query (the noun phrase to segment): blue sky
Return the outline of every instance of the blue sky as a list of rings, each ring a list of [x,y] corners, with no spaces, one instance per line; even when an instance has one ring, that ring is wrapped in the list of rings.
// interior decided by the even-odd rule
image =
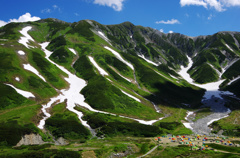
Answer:
[[[75,22],[86,19],[94,20],[102,24],[118,24],[127,21],[129,21],[136,25],[141,25],[147,27],[151,27],[163,31],[164,33],[175,32],[191,36],[210,35],[220,31],[240,31],[240,0],[43,0],[39,1],[33,0],[1,0],[0,11],[0,27],[10,22],[21,22],[49,18],[55,18],[69,22]]]

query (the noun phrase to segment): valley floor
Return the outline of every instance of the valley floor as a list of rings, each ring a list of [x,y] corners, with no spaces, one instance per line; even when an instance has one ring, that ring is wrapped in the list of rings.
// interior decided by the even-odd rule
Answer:
[[[90,157],[101,157],[99,158],[108,157],[163,157],[167,155],[167,157],[177,157],[181,156],[186,157],[196,155],[193,157],[199,157],[203,156],[208,155],[207,157],[214,157],[218,156],[222,157],[227,156],[233,156],[237,157],[240,156],[240,138],[216,137],[207,137],[207,139],[203,136],[194,135],[188,136],[186,135],[184,139],[182,136],[167,137],[169,136],[151,138],[131,137],[116,137],[99,139],[95,138],[82,143],[78,142],[71,143],[67,145],[63,146],[59,146],[48,144],[33,146],[23,146],[10,148],[6,147],[2,147],[0,151],[0,157],[18,157],[35,156],[37,155],[46,157],[57,156],[61,155],[63,157],[81,157],[85,158]]]

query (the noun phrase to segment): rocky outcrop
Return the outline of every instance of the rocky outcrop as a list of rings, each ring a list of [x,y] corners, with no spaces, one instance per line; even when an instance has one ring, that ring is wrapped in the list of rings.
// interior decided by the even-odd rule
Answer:
[[[38,134],[32,134],[34,133],[28,135],[24,135],[20,141],[18,142],[16,146],[27,145],[40,145],[48,143],[51,143],[57,145],[67,145],[68,143],[65,139],[61,137],[54,141],[54,143],[52,142],[45,142],[43,141],[41,136]]]
[[[55,145],[67,145],[69,143],[62,137],[58,138],[55,142]]]
[[[127,148],[129,148],[127,150],[123,152],[113,153],[107,158],[122,158],[135,153],[137,152],[135,151],[134,150],[132,147],[128,146]]]
[[[45,143],[47,143],[43,141],[41,136],[39,134],[35,134],[31,133],[33,134],[25,135],[23,136],[21,140],[20,140],[16,146],[27,145],[40,145]]]

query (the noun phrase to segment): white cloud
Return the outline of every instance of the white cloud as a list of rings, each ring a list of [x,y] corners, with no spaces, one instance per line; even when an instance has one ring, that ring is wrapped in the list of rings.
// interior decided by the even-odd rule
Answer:
[[[97,4],[110,7],[114,9],[116,11],[121,11],[123,7],[123,2],[126,0],[94,0],[94,2],[92,3]]]
[[[228,7],[235,6],[240,6],[240,0],[220,0],[222,3],[223,4]]]
[[[240,6],[240,0],[180,0],[180,4],[182,7],[187,6],[194,5],[199,6],[203,6],[205,8],[213,8],[218,11],[220,12],[225,11],[226,11],[226,7],[239,6]]]
[[[42,19],[39,17],[34,16],[32,17],[30,13],[27,13],[21,16],[17,19],[11,19],[7,22],[0,20],[0,27],[12,22],[21,22],[36,21]]]
[[[55,9],[56,9],[60,8],[56,5],[53,5],[54,10]]]
[[[215,0],[205,0],[205,1],[209,6],[214,8],[218,11],[221,12],[227,10],[223,8],[223,6],[219,1]]]
[[[210,20],[214,17],[213,16],[211,13],[208,18],[208,20]]]
[[[57,11],[61,12],[61,8],[59,6],[55,5],[54,6],[53,4],[52,9],[48,8],[41,10],[41,13],[51,13],[55,11],[55,10],[59,10]]]
[[[81,16],[77,13],[74,13],[75,16]]]
[[[59,6],[55,5],[52,6],[54,10],[59,10],[57,11],[61,12],[61,8]]]
[[[158,30],[163,33],[165,31],[162,29]]]
[[[36,21],[41,19],[41,18],[34,16],[32,17],[30,13],[27,13],[21,16],[17,19],[10,19],[10,22],[21,22]]]
[[[202,0],[180,0],[180,4],[182,7],[192,5],[202,6],[206,8],[207,8],[207,4]]]
[[[157,20],[156,24],[180,24],[180,22],[176,19],[170,19],[172,20],[162,21],[164,20],[158,21]]]
[[[167,33],[171,33],[170,34],[174,32],[171,30]]]
[[[47,8],[42,10],[41,9],[41,13],[51,13],[53,11],[51,9]]]
[[[7,24],[7,22],[0,20],[0,27],[1,27]]]

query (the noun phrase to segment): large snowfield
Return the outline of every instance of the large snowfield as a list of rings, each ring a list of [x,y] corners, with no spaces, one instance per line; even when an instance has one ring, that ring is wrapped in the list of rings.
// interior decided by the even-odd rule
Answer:
[[[221,95],[234,95],[230,92],[226,91],[221,91],[219,90],[219,86],[225,81],[223,80],[218,80],[220,81],[204,84],[200,84],[194,83],[194,81],[187,72],[192,66],[193,62],[191,58],[189,57],[188,56],[189,63],[187,67],[185,67],[181,66],[181,71],[180,69],[179,74],[180,76],[191,84],[197,86],[201,88],[206,89],[206,91],[203,97],[202,102],[204,104],[208,106],[210,106],[214,113],[204,118],[200,119],[195,122],[187,123],[183,123],[185,127],[190,129],[194,131],[196,133],[201,133],[206,134],[210,133],[211,129],[207,126],[209,125],[215,121],[219,120],[228,116],[230,115],[228,114],[232,111],[224,106],[225,103],[222,98]],[[185,118],[187,121],[189,116],[193,114],[193,112],[187,112],[187,116]],[[219,75],[221,76],[226,70],[226,67]],[[220,100],[217,102],[215,102],[215,98],[216,99]]]

